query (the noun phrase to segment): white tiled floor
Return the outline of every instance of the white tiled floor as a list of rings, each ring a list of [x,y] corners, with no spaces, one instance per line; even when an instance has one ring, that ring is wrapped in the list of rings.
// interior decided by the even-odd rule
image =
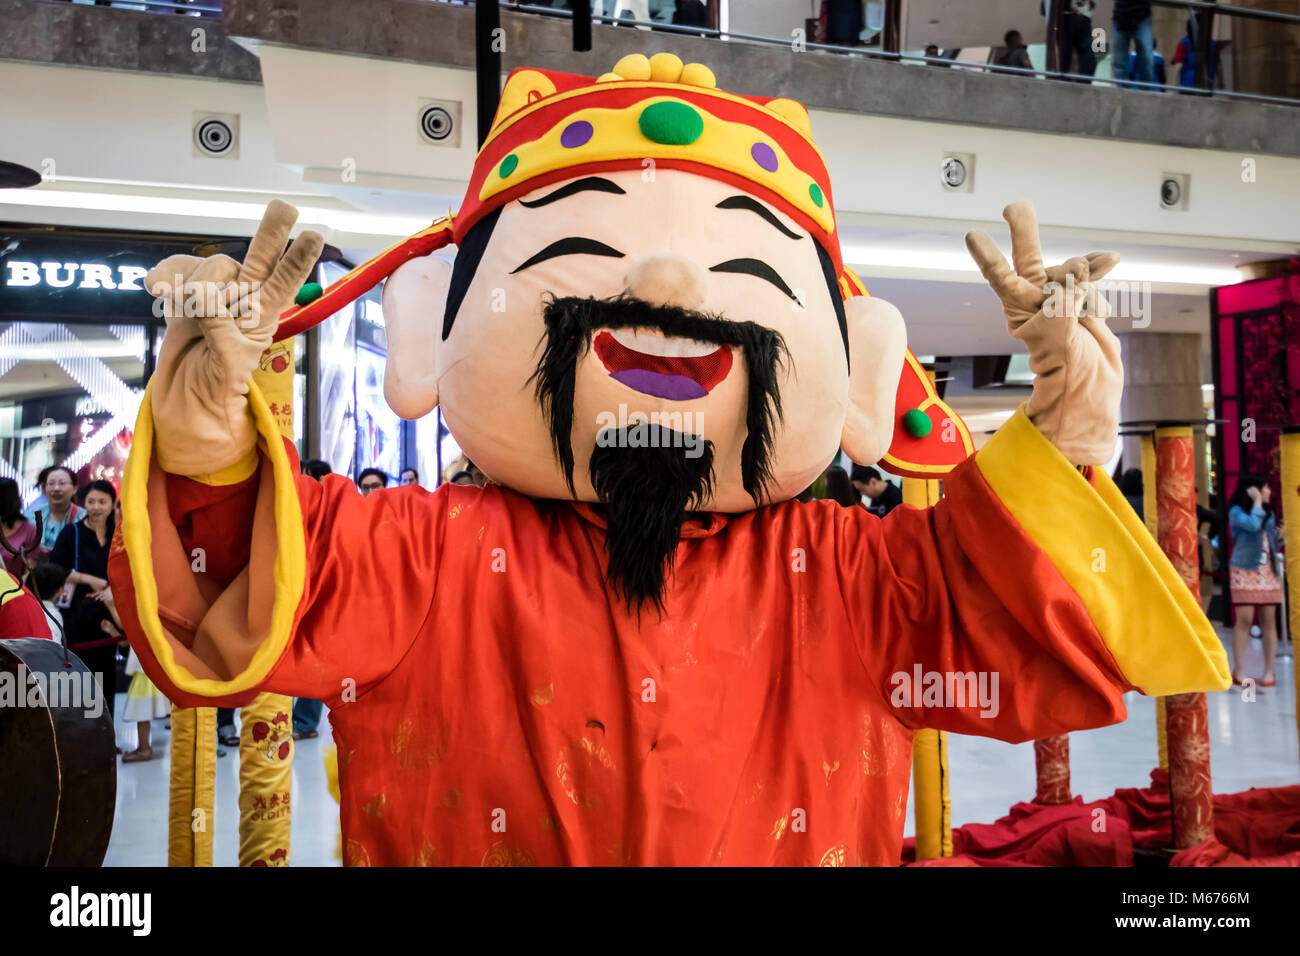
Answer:
[[[1300,784],[1300,765],[1292,659],[1279,660],[1276,690],[1258,690],[1255,702],[1242,701],[1240,691],[1211,694],[1209,704],[1213,780],[1216,792],[1234,792],[1256,786]],[[1011,745],[981,738],[949,736],[952,814],[954,824],[995,821],[1014,803],[1034,796],[1034,766],[1032,744]],[[119,765],[116,817],[105,866],[158,866],[166,864],[169,736],[161,721],[154,722],[153,748],[160,756],[147,763]],[[1156,760],[1154,701],[1135,693],[1128,696],[1129,719],[1120,725],[1071,735],[1072,788],[1089,800],[1106,796],[1118,788],[1144,785]],[[337,806],[326,789],[322,755],[330,738],[328,718],[322,718],[319,739],[298,742],[293,769],[292,859],[294,865],[336,866]],[[218,763],[213,864],[233,867],[237,858],[238,754],[231,750]],[[136,727],[118,722],[118,742],[126,750],[135,746]],[[1263,671],[1258,641],[1253,641],[1245,671],[1251,675]],[[910,807],[906,832],[914,832]]]

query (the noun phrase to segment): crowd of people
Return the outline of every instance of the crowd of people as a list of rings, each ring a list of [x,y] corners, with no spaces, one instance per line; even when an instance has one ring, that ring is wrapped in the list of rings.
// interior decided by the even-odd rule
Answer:
[[[137,724],[137,747],[122,754],[124,763],[152,759],[150,721],[168,716],[171,706],[145,675],[127,643],[107,578],[108,557],[115,527],[120,519],[120,505],[114,485],[100,478],[79,486],[78,475],[64,465],[45,468],[38,477],[39,498],[23,511],[19,485],[12,479],[0,479],[0,550],[8,577],[32,593],[43,616],[32,620],[35,635],[61,639],[95,677],[110,719],[114,719],[119,649],[127,651],[126,673],[130,678],[122,719]]]
[[[1097,0],[1067,0],[1057,37],[1057,71],[1074,82],[1089,83],[1096,72],[1101,56],[1109,56],[1111,78],[1124,88],[1159,90],[1168,85],[1165,60],[1159,51],[1154,33],[1150,0],[1115,0],[1109,32],[1105,43],[1099,47],[1093,20]],[[1171,64],[1178,67],[1176,86],[1188,89],[1197,87],[1198,22],[1195,16],[1188,16],[1185,34],[1178,42]],[[1034,72],[1022,34],[1015,29],[1005,32],[1003,46],[993,53],[992,62],[994,72]],[[1220,86],[1220,61],[1223,44],[1212,40],[1206,71],[1206,84],[1211,90]],[[1041,8],[1046,15],[1046,0]]]

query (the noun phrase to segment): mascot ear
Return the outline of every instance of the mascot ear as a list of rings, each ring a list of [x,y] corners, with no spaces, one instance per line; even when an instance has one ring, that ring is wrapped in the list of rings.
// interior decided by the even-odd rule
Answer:
[[[906,333],[902,315],[896,307],[882,299],[859,294],[845,300],[850,363],[849,402],[841,445],[853,461],[871,465],[883,458],[890,448],[895,428],[895,403],[906,350]]]
[[[385,398],[391,409],[402,418],[412,420],[426,415],[438,405],[438,372],[436,360],[452,269],[451,263],[439,257],[427,256],[407,262],[394,271],[385,283],[382,300],[388,347],[384,385]]]

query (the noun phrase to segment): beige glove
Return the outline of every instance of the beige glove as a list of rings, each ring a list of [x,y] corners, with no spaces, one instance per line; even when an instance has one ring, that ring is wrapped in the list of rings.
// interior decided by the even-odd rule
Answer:
[[[1035,379],[1025,412],[1038,429],[1075,465],[1100,465],[1109,462],[1115,453],[1123,378],[1119,341],[1106,325],[1109,304],[1092,286],[1120,261],[1117,253],[1096,252],[1047,269],[1043,268],[1036,217],[1032,203],[1020,202],[1007,206],[1003,214],[1011,229],[1014,272],[989,236],[981,231],[966,234],[967,247],[990,285],[1002,301],[1011,336],[1026,342]]]
[[[146,276],[146,289],[163,300],[166,328],[151,389],[156,452],[160,466],[169,473],[192,476],[212,473],[243,460],[256,448],[257,433],[247,404],[248,384],[264,350],[270,345],[281,313],[289,306],[319,257],[323,244],[320,234],[304,231],[284,253],[286,241],[298,215],[294,207],[275,199],[268,206],[242,265],[224,254],[206,258],[178,254],[162,261]]]

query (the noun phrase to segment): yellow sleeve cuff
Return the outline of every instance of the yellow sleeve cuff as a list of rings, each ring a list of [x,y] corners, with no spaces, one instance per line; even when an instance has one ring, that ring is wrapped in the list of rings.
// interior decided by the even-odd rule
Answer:
[[[1151,696],[1224,689],[1231,683],[1224,647],[1188,588],[1112,481],[1096,467],[1091,485],[1029,420],[1021,407],[976,454],[975,462],[986,482],[1030,538],[1046,554],[1082,603],[1127,681]]]
[[[290,642],[297,608],[305,590],[306,570],[305,530],[295,484],[296,472],[262,392],[250,382],[249,407],[270,472],[262,481],[271,490],[265,521],[255,514],[253,554],[265,554],[267,559],[250,563],[199,621],[195,648],[186,647],[170,634],[161,614],[160,581],[177,577],[188,579],[194,568],[173,532],[156,536],[172,543],[155,542],[154,523],[167,521],[164,478],[153,457],[154,426],[149,387],[141,406],[122,484],[122,540],[135,590],[137,618],[155,659],[171,681],[182,692],[213,699],[259,688]],[[240,464],[223,470],[208,485],[237,482]],[[251,460],[255,472],[259,455],[255,448]],[[200,642],[206,649],[206,656],[197,653]],[[203,476],[186,476],[203,482]]]

